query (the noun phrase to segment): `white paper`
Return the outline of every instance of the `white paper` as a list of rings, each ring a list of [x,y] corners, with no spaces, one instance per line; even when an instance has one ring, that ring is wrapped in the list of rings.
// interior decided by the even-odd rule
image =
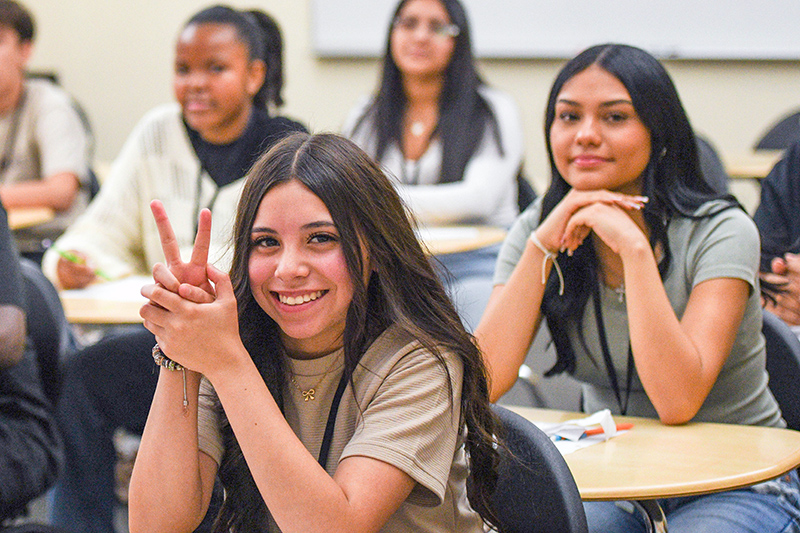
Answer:
[[[604,409],[584,418],[570,420],[558,423],[533,422],[536,426],[548,435],[562,454],[565,455],[594,444],[601,443],[626,431],[616,431],[616,425],[609,410]],[[597,425],[603,427],[603,433],[597,435],[583,436],[586,430]]]
[[[118,280],[94,283],[83,289],[78,289],[66,290],[61,292],[62,297],[74,300],[85,299],[122,302],[138,302],[145,303],[146,299],[140,294],[141,289],[144,285],[153,283],[153,278],[149,276],[129,276]]]

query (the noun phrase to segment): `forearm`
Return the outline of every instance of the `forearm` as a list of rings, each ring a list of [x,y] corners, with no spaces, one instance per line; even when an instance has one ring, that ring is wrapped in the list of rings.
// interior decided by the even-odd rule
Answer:
[[[150,532],[155,531],[192,532],[202,520],[210,497],[204,490],[200,472],[197,430],[197,404],[200,375],[191,371],[186,373],[188,406],[183,407],[183,377],[181,372],[160,369],[160,376],[143,435],[130,483],[129,524],[131,532]]]
[[[0,308],[0,369],[12,366],[20,360],[24,352],[26,339],[26,333],[25,314],[22,309],[11,305],[2,305]]]
[[[541,321],[541,305],[544,292],[543,275],[547,278],[552,268],[552,260],[544,261],[544,253],[535,246],[531,241],[527,239],[525,249],[508,282],[495,288],[481,320],[474,333],[490,375],[490,399],[494,402],[509,390],[516,382],[518,371],[537,332]]]
[[[71,173],[61,173],[42,180],[35,180],[3,185],[0,189],[0,199],[6,208],[41,207],[48,207],[60,212],[71,207],[79,191],[80,183],[77,177]]]
[[[667,296],[652,251],[647,247],[628,254],[624,259],[626,300],[631,346],[637,373],[648,396],[657,411],[662,422],[669,424],[683,423],[691,419],[699,410],[716,378],[716,371],[712,372],[704,364],[698,347],[694,344],[679,320]]]

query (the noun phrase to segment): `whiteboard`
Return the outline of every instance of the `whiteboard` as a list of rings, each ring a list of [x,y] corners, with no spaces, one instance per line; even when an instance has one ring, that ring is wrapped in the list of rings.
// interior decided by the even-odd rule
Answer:
[[[462,0],[468,13],[476,56],[490,58],[569,58],[588,46],[606,42],[626,43],[638,46],[661,58],[712,59],[761,59],[800,60],[800,0]],[[389,21],[398,0],[312,0],[312,36],[315,53],[321,57],[379,57],[383,55]]]

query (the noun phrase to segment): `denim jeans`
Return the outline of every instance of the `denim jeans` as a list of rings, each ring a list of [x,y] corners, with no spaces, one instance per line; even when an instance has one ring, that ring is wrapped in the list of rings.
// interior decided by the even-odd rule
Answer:
[[[782,477],[747,488],[707,495],[657,500],[664,512],[670,533],[800,533],[800,484],[795,470]],[[641,513],[630,502],[584,502],[590,531],[600,533],[643,533],[647,530]]]

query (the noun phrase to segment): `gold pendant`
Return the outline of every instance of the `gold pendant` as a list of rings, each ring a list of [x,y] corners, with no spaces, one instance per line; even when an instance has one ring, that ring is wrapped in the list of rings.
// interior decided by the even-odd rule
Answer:
[[[305,391],[301,390],[301,393],[304,399],[304,402],[315,399],[315,390],[316,389],[312,388]]]

